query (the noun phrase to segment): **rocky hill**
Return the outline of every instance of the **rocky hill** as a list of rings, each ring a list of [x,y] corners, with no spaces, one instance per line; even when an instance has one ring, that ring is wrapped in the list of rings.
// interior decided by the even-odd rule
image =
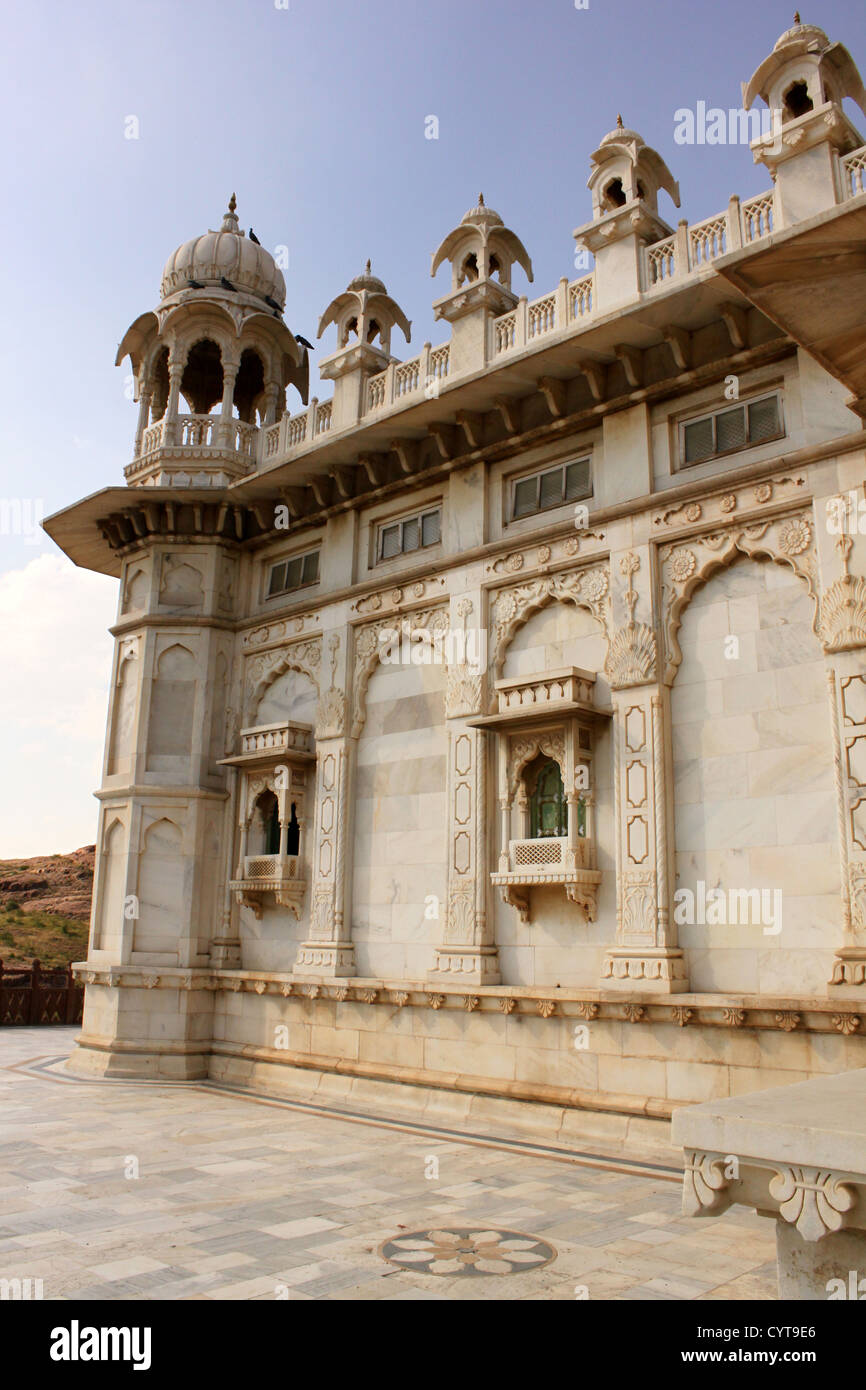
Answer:
[[[58,965],[85,958],[94,871],[95,846],[86,846],[69,854],[0,861],[0,958],[6,966],[25,964],[37,956],[44,965]]]

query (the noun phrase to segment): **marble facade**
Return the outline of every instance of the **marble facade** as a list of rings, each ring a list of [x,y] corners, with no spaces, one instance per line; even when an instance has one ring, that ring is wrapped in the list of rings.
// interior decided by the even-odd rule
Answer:
[[[127,480],[48,519],[47,530],[72,559],[120,581],[90,950],[76,971],[86,984],[84,1025],[72,1066],[89,1074],[220,1079],[287,1090],[314,1071],[332,1092],[363,1097],[393,1082],[449,1097],[486,1095],[543,1125],[545,1110],[579,1112],[582,1130],[622,1142],[628,1125],[663,1126],[677,1107],[866,1066],[866,524],[865,388],[855,345],[802,346],[825,312],[812,258],[866,230],[866,148],[840,104],[864,96],[851,58],[812,26],[796,25],[756,73],[753,95],[784,109],[783,156],[752,146],[776,179],[770,191],[695,225],[662,222],[657,198],[680,194],[660,156],[620,122],[592,155],[592,219],[574,234],[595,269],[533,301],[512,288],[512,274],[533,276],[527,249],[481,198],[443,242],[432,267],[451,266],[451,287],[434,305],[452,336],[403,363],[392,355],[391,332],[412,327],[369,265],[326,310],[319,329],[337,336],[319,371],[334,397],[309,400],[309,354],[284,325],[285,282],[267,250],[243,236],[232,199],[220,230],[185,243],[167,262],[159,307],[135,320],[117,355],[131,358],[141,410]],[[557,834],[535,834],[542,763],[560,776],[563,822]],[[688,427],[703,420],[716,445],[689,457]],[[802,262],[813,280],[774,298]],[[837,498],[849,499],[846,527],[831,525]],[[802,83],[812,108],[784,107]],[[307,408],[286,411],[289,386]],[[863,294],[852,268],[846,298]]]

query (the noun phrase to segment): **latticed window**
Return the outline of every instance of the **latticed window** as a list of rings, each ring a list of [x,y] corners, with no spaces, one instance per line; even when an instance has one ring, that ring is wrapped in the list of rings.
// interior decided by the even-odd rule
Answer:
[[[317,583],[319,578],[319,551],[315,550],[279,563],[272,567],[269,578],[268,589],[268,598]]]
[[[714,457],[751,447],[782,436],[783,429],[779,394],[773,394],[686,422],[682,426],[682,459],[685,464],[695,464]]]
[[[524,477],[516,481],[513,486],[511,519],[516,520],[591,495],[590,459],[586,458]]]

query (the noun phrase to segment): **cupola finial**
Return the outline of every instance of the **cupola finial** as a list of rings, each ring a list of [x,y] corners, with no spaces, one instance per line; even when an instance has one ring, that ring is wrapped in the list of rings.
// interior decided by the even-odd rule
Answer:
[[[228,205],[228,211],[233,214],[236,210],[237,205],[236,196],[234,192],[232,192]]]
[[[366,261],[365,269],[368,276],[371,272],[371,260],[369,257]]]
[[[617,115],[616,125],[618,129],[624,128],[623,118],[620,112]]]
[[[794,15],[794,21],[795,25],[801,25],[801,19],[799,11],[796,11]]]

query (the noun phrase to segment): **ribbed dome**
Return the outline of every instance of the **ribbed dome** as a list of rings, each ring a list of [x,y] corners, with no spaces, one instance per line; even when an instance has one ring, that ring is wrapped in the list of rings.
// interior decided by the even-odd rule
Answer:
[[[642,145],[645,143],[642,136],[637,132],[629,128],[624,127],[621,116],[617,117],[617,126],[600,140],[600,147],[616,142],[630,141]]]
[[[386,286],[382,281],[371,273],[371,261],[367,260],[364,272],[354,278],[347,287],[347,291],[367,291],[371,293],[387,294]]]
[[[222,278],[228,279],[237,289],[264,299],[267,295],[283,308],[286,298],[285,281],[271,254],[262,246],[251,240],[240,231],[235,213],[236,202],[233,194],[219,232],[210,231],[185,242],[168,258],[162,274],[161,295],[163,299],[187,287],[188,280],[193,279],[204,285],[219,286]]]
[[[503,225],[501,216],[485,204],[483,194],[479,194],[479,200],[477,205],[466,213],[461,220],[461,224],[477,224],[485,221],[488,225]]]
[[[774,46],[775,51],[794,41],[811,42],[817,42],[821,48],[827,48],[830,44],[829,38],[819,26],[798,23],[781,35]]]

